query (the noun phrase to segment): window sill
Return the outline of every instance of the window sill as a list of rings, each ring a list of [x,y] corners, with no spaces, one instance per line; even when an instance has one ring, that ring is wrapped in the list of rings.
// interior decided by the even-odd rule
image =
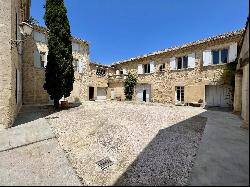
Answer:
[[[194,68],[185,68],[181,69],[171,69],[171,71],[187,71],[194,70]]]

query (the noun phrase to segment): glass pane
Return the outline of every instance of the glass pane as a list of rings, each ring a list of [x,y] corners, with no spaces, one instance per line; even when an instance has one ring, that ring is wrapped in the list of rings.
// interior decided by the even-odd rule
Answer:
[[[181,69],[182,67],[182,58],[178,58],[177,69]]]
[[[219,64],[219,51],[212,51],[213,64]]]
[[[180,101],[180,91],[181,90],[177,89],[177,101]]]
[[[221,63],[227,63],[228,59],[227,61],[228,57],[228,49],[223,49],[221,52]]]
[[[188,66],[188,58],[189,57],[185,56],[183,58],[183,68],[187,68]]]

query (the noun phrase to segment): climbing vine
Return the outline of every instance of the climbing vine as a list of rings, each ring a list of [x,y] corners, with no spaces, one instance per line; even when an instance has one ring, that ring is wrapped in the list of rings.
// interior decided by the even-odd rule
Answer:
[[[137,77],[133,74],[129,72],[127,77],[124,83],[124,93],[127,101],[128,100],[132,100],[132,99],[134,93],[134,89],[137,83]]]

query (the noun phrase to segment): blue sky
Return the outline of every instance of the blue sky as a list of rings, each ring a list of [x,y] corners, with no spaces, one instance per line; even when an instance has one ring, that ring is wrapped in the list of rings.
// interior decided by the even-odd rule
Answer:
[[[109,64],[119,60],[123,60],[140,55],[197,40],[239,29],[244,27],[249,11],[248,6],[248,0],[65,0],[65,4],[67,8],[69,21],[70,21],[72,35],[83,39],[89,41],[90,45],[90,60],[98,63]],[[43,7],[45,0],[32,0],[31,15],[38,20],[40,25],[45,26],[43,17],[45,11]]]

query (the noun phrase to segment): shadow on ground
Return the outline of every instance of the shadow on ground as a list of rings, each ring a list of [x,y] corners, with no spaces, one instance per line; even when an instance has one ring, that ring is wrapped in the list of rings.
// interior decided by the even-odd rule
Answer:
[[[13,127],[20,125],[36,120],[40,118],[43,118],[54,113],[60,112],[62,110],[55,110],[53,106],[54,105],[23,105],[17,116],[15,121],[13,125]],[[74,108],[79,106],[82,104],[80,103],[70,103],[70,108]]]
[[[180,122],[172,126],[165,129],[160,130],[156,136],[140,154],[136,159],[127,169],[125,173],[116,181],[115,186],[142,186],[177,185],[187,185],[189,176],[192,168],[193,164],[205,126],[207,120],[208,119],[199,115]]]

